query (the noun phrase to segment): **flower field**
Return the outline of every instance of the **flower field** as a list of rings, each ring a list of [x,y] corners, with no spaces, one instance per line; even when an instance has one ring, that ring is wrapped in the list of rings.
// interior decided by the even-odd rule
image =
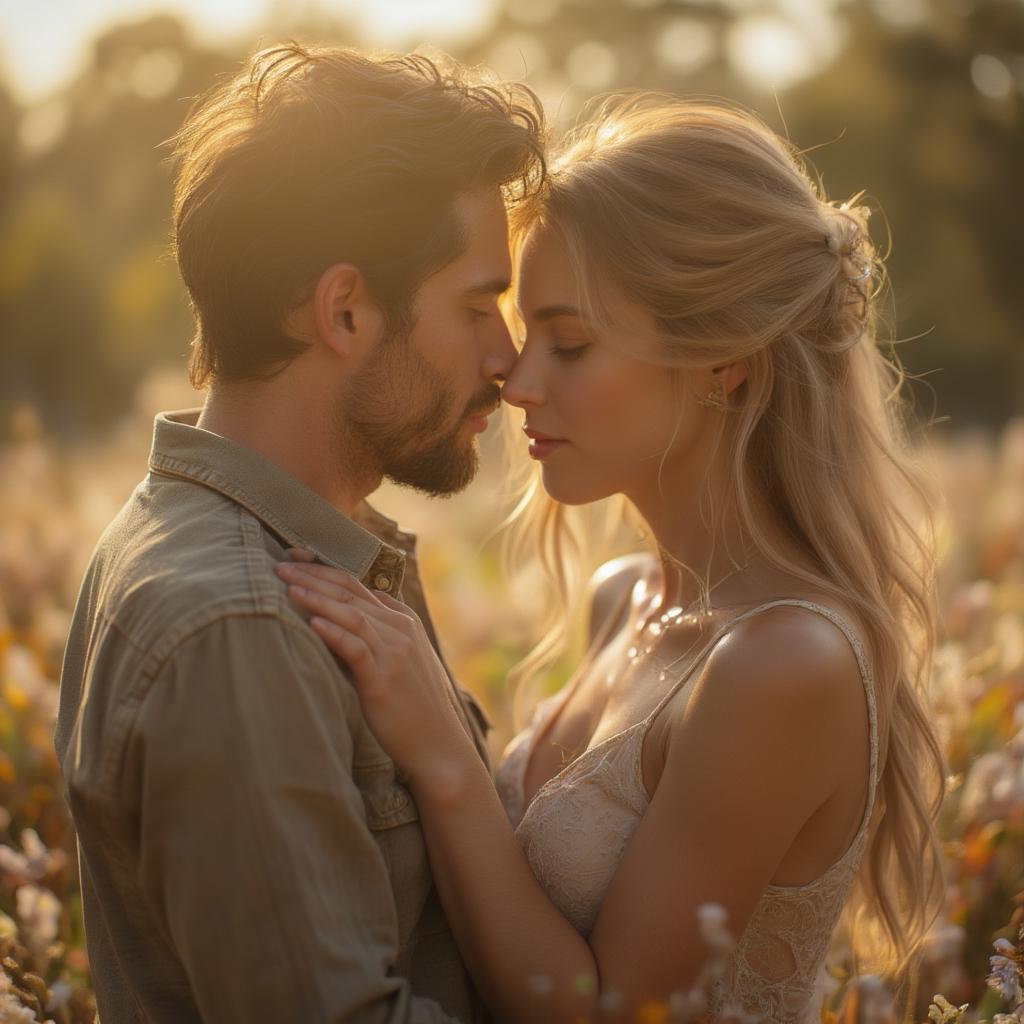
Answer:
[[[1024,1024],[1024,460],[1024,419],[1011,421],[998,436],[962,434],[932,441],[927,455],[946,492],[941,581],[942,622],[933,683],[933,707],[951,769],[941,827],[949,864],[946,912],[927,942],[913,1014],[915,1020],[946,1024],[958,1020]],[[195,404],[195,396],[173,393],[157,381],[116,434],[74,451],[58,450],[42,435],[29,409],[19,414],[15,441],[0,451],[0,729],[0,1020],[85,1024],[94,1018],[77,883],[74,841],[52,741],[62,647],[80,576],[99,532],[144,472],[153,409]],[[495,751],[511,735],[511,699],[503,687],[504,675],[525,649],[529,627],[514,594],[505,591],[489,534],[497,524],[486,479],[450,501],[434,504],[399,491],[384,492],[378,505],[420,533],[422,569],[439,631],[460,681],[478,694],[496,720]],[[845,976],[843,964],[833,964],[834,986],[821,1010],[827,1023],[893,1019],[886,991],[870,976]],[[699,1005],[650,1006],[650,1022],[699,1015]],[[712,913],[707,924],[710,947],[723,939]]]

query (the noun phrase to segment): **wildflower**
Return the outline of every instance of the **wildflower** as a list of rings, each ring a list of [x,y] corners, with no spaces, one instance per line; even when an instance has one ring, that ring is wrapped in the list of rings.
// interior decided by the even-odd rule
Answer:
[[[35,1013],[30,1009],[20,1004],[14,996],[6,992],[0,995],[0,1024],[36,1024],[37,1019]]]
[[[0,870],[11,876],[15,885],[25,882],[35,882],[62,867],[66,856],[62,851],[48,849],[33,829],[24,829],[21,834],[22,853],[4,844],[0,844]]]
[[[992,944],[998,953],[990,956],[991,972],[985,981],[990,987],[1000,992],[1005,1002],[1013,1008],[1024,1001],[1024,989],[1022,989],[1022,963],[1024,956],[1008,939],[1000,937]]]
[[[994,1014],[992,1024],[1024,1024],[1024,1002],[1011,1014]]]
[[[856,1020],[873,1024],[895,1024],[896,1018],[892,995],[887,989],[881,978],[875,974],[867,973],[857,976],[855,981],[856,1001]],[[936,1020],[936,1024],[947,1024],[946,1020],[941,1022]],[[952,1017],[949,1024],[957,1018]]]
[[[697,909],[697,913],[701,934],[704,941],[713,953],[726,954],[732,951],[735,945],[735,939],[726,927],[727,913],[724,907],[717,903],[707,902],[700,905]]]
[[[694,1020],[707,1012],[707,996],[700,987],[696,985],[686,992],[674,992],[670,994],[668,1004],[672,1020]]]
[[[46,1012],[51,1013],[65,1006],[70,1000],[72,993],[71,987],[65,980],[57,980],[50,989],[50,998],[46,1006]]]
[[[942,994],[933,995],[933,1001],[929,1008],[928,1018],[936,1024],[955,1024],[967,1009],[969,1004],[964,1004],[958,1007],[953,1006]]]
[[[36,953],[42,953],[56,939],[62,907],[60,902],[54,894],[48,890],[30,883],[19,887],[16,895],[18,919],[20,919],[27,946]]]

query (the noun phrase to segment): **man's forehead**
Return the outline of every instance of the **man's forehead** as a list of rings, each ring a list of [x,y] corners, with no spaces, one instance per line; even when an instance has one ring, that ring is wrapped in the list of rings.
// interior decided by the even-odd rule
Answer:
[[[497,189],[475,191],[461,194],[456,200],[456,212],[465,244],[464,249],[451,268],[457,273],[460,290],[471,296],[492,296],[508,291],[511,282],[512,270],[507,218],[504,203]]]

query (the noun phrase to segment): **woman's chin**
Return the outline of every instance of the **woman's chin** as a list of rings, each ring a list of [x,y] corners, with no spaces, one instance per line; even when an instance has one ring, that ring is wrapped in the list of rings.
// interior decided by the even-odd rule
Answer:
[[[602,488],[593,481],[574,480],[545,466],[542,470],[542,480],[545,491],[552,499],[562,504],[572,506],[584,505],[599,501],[616,493],[613,489]]]

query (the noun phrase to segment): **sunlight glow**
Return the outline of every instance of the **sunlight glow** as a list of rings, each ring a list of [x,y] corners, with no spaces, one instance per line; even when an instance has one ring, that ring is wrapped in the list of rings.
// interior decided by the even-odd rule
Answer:
[[[368,0],[332,0],[319,5],[327,9],[353,15],[371,43],[393,45],[407,42],[420,35],[429,35],[431,42],[447,43],[474,36],[484,31],[491,23],[498,11],[498,0],[430,0],[429,4],[420,0],[387,0],[383,2]]]
[[[977,54],[972,61],[970,71],[972,81],[976,89],[984,95],[992,99],[1001,100],[1008,98],[1013,89],[1014,83],[1012,74],[1004,62],[995,56],[988,54]]]
[[[662,65],[674,71],[685,73],[697,70],[712,58],[716,49],[715,33],[707,22],[698,18],[682,16],[674,19],[667,24],[657,40],[656,49],[657,56]]]
[[[599,91],[611,88],[617,75],[619,62],[616,53],[606,44],[595,41],[586,41],[578,44],[569,51],[566,62],[566,68],[573,83],[588,91]]]
[[[809,46],[799,31],[789,21],[770,15],[752,15],[738,20],[727,33],[726,47],[730,60],[737,72],[757,87],[782,89],[810,73],[815,65]]]

